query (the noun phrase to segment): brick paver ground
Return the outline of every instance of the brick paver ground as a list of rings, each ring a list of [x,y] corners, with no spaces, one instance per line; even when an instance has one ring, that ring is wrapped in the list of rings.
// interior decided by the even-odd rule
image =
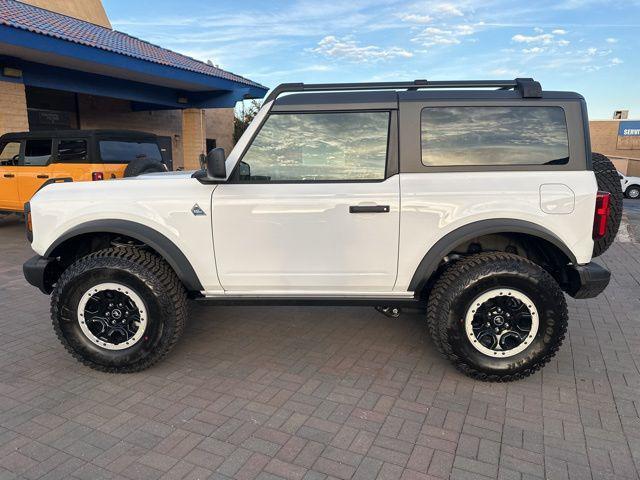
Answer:
[[[412,479],[536,479],[638,478],[640,459],[640,246],[627,236],[601,259],[614,272],[613,282],[602,297],[586,301],[570,301],[570,330],[562,350],[543,371],[525,380],[507,384],[490,384],[474,381],[458,373],[436,351],[427,336],[422,314],[408,312],[397,319],[388,319],[371,308],[336,308],[194,307],[185,336],[167,360],[142,374],[106,375],[78,365],[63,349],[51,331],[47,298],[25,284],[20,264],[32,254],[24,239],[22,225],[9,221],[0,225],[0,478],[253,479]]]

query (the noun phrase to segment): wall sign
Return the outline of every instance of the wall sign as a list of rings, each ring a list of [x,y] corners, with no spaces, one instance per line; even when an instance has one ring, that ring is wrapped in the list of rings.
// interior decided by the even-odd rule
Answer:
[[[640,121],[620,121],[619,126],[618,135],[624,137],[632,136],[636,137],[640,137]]]

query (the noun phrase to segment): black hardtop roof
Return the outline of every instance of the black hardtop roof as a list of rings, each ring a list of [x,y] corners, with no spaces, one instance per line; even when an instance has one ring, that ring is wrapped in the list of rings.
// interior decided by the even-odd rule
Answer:
[[[300,93],[291,93],[278,97],[274,103],[278,110],[283,110],[290,107],[333,104],[334,105],[359,105],[368,104],[381,106],[395,104],[399,101],[442,100],[522,100],[522,96],[517,92],[510,90],[417,90],[413,91],[361,91],[339,92],[330,91],[324,92]],[[545,91],[539,100],[583,100],[582,95],[574,92],[552,91]]]
[[[274,105],[282,109],[287,106],[308,105],[325,105],[330,103],[349,104],[386,104],[403,100],[438,99],[501,99],[506,100],[527,99],[582,100],[583,96],[572,92],[543,91],[541,84],[531,78],[518,78],[511,80],[456,80],[434,81],[422,80],[391,82],[313,84],[293,83],[281,84],[268,95],[265,102],[274,101]]]
[[[151,139],[156,139],[157,135],[152,133],[132,130],[111,130],[103,129],[81,130],[59,130],[45,131],[23,132],[14,132],[5,134],[0,137],[1,141],[26,139],[61,138],[106,138],[113,137],[117,138],[134,139],[138,138]]]

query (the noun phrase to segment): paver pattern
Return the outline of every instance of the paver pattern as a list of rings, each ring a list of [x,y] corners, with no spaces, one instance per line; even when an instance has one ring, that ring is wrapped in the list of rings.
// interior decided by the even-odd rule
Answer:
[[[201,307],[194,304],[184,339],[164,362],[142,373],[125,375],[101,374],[77,364],[56,340],[49,321],[48,298],[25,283],[20,266],[32,253],[24,238],[23,225],[11,220],[0,221],[0,479],[105,479],[348,479],[563,479],[638,478],[640,467],[640,245],[632,235],[623,236],[599,261],[613,270],[613,282],[601,297],[586,301],[570,301],[570,329],[561,351],[544,370],[525,380],[507,384],[485,384],[460,375],[436,351],[427,335],[423,313],[406,311],[399,319],[389,319],[371,308],[279,307]]]

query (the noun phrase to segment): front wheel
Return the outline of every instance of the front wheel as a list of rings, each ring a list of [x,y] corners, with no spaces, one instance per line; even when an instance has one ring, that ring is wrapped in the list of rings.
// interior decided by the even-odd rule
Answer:
[[[631,199],[636,199],[640,198],[640,186],[633,185],[629,187],[628,187],[625,193],[626,196]]]
[[[504,253],[482,253],[462,259],[447,269],[435,285],[429,297],[427,319],[430,332],[435,344],[452,362],[457,368],[473,378],[490,381],[509,381],[525,377],[537,371],[555,355],[565,337],[568,316],[565,298],[558,284],[543,268],[520,256]]]
[[[51,311],[54,330],[65,348],[80,362],[97,370],[116,373],[136,372],[147,368],[165,356],[175,344],[183,331],[187,314],[186,292],[172,269],[159,257],[151,252],[134,248],[109,248],[91,254],[75,262],[61,276],[52,294]]]

